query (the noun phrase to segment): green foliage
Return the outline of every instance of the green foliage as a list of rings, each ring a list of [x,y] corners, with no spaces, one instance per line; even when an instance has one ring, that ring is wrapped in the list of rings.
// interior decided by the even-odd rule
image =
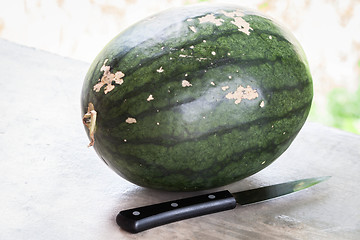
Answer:
[[[309,116],[310,121],[314,121],[346,131],[352,132],[353,133],[360,134],[360,86],[357,91],[352,93],[344,88],[336,88],[331,91],[327,96],[327,103],[326,108],[322,111],[316,103],[313,103]]]
[[[346,88],[335,88],[327,94],[327,102],[326,109],[322,110],[314,101],[308,118],[312,121],[320,122],[320,123],[347,131],[358,134],[360,134],[360,84],[355,92],[347,90]],[[358,60],[357,65],[360,70],[360,60]]]
[[[355,133],[360,134],[360,86],[355,93],[349,93],[346,89],[342,88],[337,88],[330,92],[328,96],[328,107],[332,118],[331,121],[331,125],[338,128]]]
[[[264,1],[264,2],[258,5],[258,9],[261,10],[263,10],[269,7],[269,2],[268,1]]]
[[[328,108],[330,116],[330,125],[341,129],[355,133],[360,134],[360,86],[359,84],[357,91],[353,92],[348,91],[344,88],[337,88],[331,91],[328,95]],[[358,60],[357,65],[360,70],[360,60]]]

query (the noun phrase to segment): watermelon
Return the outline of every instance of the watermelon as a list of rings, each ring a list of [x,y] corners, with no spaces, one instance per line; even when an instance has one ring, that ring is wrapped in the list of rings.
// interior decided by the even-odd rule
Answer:
[[[287,149],[305,122],[309,112],[313,95],[312,79],[304,52],[294,36],[273,20],[261,14],[233,5],[192,5],[168,10],[140,21],[121,33],[105,46],[90,66],[83,84],[81,103],[83,120],[90,142],[101,159],[118,174],[132,183],[145,187],[174,191],[192,191],[214,188],[235,182],[254,174],[269,165]]]

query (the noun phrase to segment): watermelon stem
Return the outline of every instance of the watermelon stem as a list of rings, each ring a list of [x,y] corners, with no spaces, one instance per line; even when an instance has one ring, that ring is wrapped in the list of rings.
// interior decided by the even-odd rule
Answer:
[[[83,117],[83,123],[89,130],[89,135],[91,140],[88,146],[89,147],[93,146],[95,141],[94,135],[95,133],[96,121],[97,113],[94,108],[94,105],[91,103],[89,103],[87,112]]]

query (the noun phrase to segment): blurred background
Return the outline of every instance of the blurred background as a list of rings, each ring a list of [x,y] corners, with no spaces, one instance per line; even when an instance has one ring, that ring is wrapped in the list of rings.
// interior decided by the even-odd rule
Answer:
[[[360,134],[360,0],[295,0],[239,0],[235,1],[203,0],[78,0],[0,0],[0,37],[16,43],[55,53],[67,57],[77,59],[90,63],[105,45],[121,31],[145,17],[166,9],[179,6],[204,2],[214,3],[219,2],[226,2],[233,3],[262,12],[272,17],[292,31],[301,44],[308,58],[314,82],[314,101],[309,119],[327,125],[355,133]]]

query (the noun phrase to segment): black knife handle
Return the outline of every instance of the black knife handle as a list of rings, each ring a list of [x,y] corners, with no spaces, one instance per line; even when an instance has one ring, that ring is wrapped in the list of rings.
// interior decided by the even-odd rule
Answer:
[[[232,209],[236,207],[236,201],[230,192],[225,190],[218,192],[201,195],[167,202],[146,206],[122,211],[117,215],[116,222],[121,228],[132,233],[137,233],[152,228],[170,223],[181,220],[218,212]]]

